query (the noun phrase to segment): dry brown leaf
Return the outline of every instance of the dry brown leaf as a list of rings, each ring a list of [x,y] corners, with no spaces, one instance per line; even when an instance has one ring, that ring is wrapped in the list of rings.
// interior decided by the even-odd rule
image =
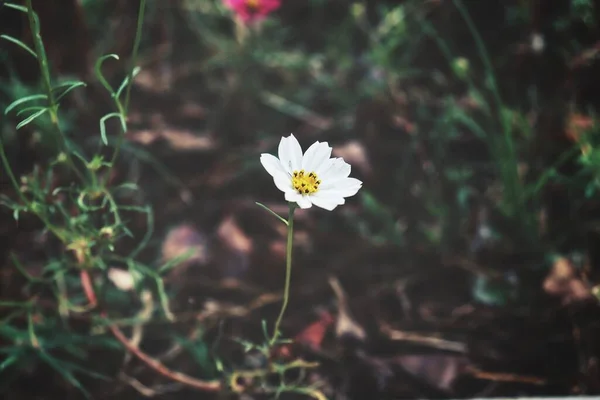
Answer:
[[[576,113],[571,113],[568,117],[566,128],[566,135],[569,140],[575,143],[580,142],[582,139],[584,134],[590,130],[593,126],[594,122],[592,118],[588,116]],[[581,149],[584,154],[589,150],[589,145],[581,142]]]
[[[236,222],[234,217],[230,215],[223,220],[217,231],[218,236],[229,249],[246,254],[251,252],[253,248],[253,242],[241,229]]]
[[[148,145],[160,139],[163,139],[167,141],[171,148],[178,150],[208,150],[215,147],[215,142],[211,139],[209,135],[199,135],[190,131],[167,128],[169,129],[131,131],[128,137],[130,141],[136,142],[144,145]]]
[[[424,381],[440,389],[451,391],[453,383],[457,377],[464,373],[468,364],[468,360],[464,356],[450,355],[435,355],[407,355],[399,356],[395,359],[405,370]]]
[[[180,116],[187,118],[192,118],[203,119],[206,115],[206,108],[199,104],[195,103],[186,102],[179,111]]]
[[[356,322],[352,316],[349,307],[347,297],[339,281],[336,277],[329,277],[329,283],[333,290],[337,299],[338,313],[335,328],[336,337],[348,337],[362,341],[366,340],[367,334],[363,327]]]
[[[552,269],[546,278],[543,283],[543,288],[546,293],[552,296],[561,297],[563,304],[567,304],[587,300],[593,297],[592,291],[589,285],[582,280],[578,275],[575,267],[570,260],[565,257],[559,257],[554,263]]]
[[[206,264],[209,258],[208,249],[208,243],[205,235],[197,231],[196,228],[188,224],[182,224],[170,230],[165,239],[161,248],[162,252],[163,261],[168,262],[189,252],[191,256],[181,263],[186,265],[193,263]]]

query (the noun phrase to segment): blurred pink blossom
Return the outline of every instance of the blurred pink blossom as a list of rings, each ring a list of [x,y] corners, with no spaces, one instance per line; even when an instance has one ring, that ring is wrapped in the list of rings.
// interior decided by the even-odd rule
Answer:
[[[245,22],[249,22],[265,18],[268,14],[280,7],[280,0],[223,0],[224,4],[233,11]]]

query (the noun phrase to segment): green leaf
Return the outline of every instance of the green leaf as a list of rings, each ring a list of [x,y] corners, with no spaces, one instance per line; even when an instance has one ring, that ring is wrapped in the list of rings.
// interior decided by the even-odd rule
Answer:
[[[74,150],[73,149],[72,154],[75,156],[79,159],[85,164],[88,164],[88,160],[78,151]]]
[[[7,3],[3,5],[7,7],[7,8],[11,8],[22,12],[27,13],[27,8],[24,6],[19,5],[11,3]]]
[[[20,354],[18,353],[16,354],[14,354],[6,358],[0,365],[0,372],[4,370],[13,364],[14,364],[19,361],[20,357]]]
[[[34,50],[31,49],[31,48],[21,41],[13,37],[6,35],[0,35],[0,38],[4,39],[17,45],[26,51],[30,54],[35,58],[37,59],[37,55]]]
[[[119,98],[122,92],[127,86],[129,82],[129,74],[123,81],[117,91],[115,95],[115,98]],[[141,67],[135,67],[132,72],[132,78],[135,78],[140,71],[141,71]]]
[[[10,257],[12,261],[14,266],[17,270],[18,272],[22,274],[25,279],[29,282],[43,282],[44,280],[45,279],[37,278],[31,275],[21,263],[14,253],[11,253]]]
[[[32,112],[36,112],[43,109],[46,109],[46,107],[40,106],[32,106],[30,107],[26,107],[22,109],[21,109],[15,114],[18,116],[22,116],[20,115],[28,113]]]
[[[210,376],[214,376],[215,372],[215,366],[210,353],[210,349],[204,341],[198,341],[194,343],[186,338],[175,336],[175,340],[183,347],[185,348],[201,368],[202,371],[206,374],[210,374]]]
[[[516,297],[516,288],[509,282],[501,277],[491,277],[483,275],[477,275],[472,288],[472,295],[477,302],[492,306],[504,306]]]
[[[131,182],[128,182],[121,184],[113,188],[113,192],[115,192],[116,194],[117,191],[122,189],[127,190],[137,191],[139,188],[140,187],[136,184]]]
[[[114,54],[109,54],[101,57],[96,61],[94,70],[97,78],[103,86],[110,94],[114,96],[114,90],[105,78],[102,73],[101,69],[103,63],[107,60],[111,58],[116,60],[120,60],[119,59],[118,55]]]
[[[146,214],[146,232],[144,236],[138,245],[129,255],[129,257],[134,258],[146,247],[152,236],[154,229],[154,214],[151,207],[147,205],[144,210],[139,212]]]
[[[89,399],[91,398],[90,394],[88,393],[79,381],[68,369],[63,366],[61,361],[52,357],[52,356],[43,351],[38,352],[40,358],[44,361],[59,373],[66,380],[75,387],[79,389],[84,396]]]
[[[484,129],[476,122],[469,116],[461,110],[457,108],[452,110],[449,116],[452,121],[456,122],[461,124],[467,128],[475,135],[479,138],[485,140],[488,138],[488,135]]]
[[[48,111],[48,110],[49,109],[45,108],[31,115],[27,118],[19,123],[16,127],[17,130],[27,125]]]
[[[63,86],[68,86],[64,91],[57,96],[56,101],[58,102],[70,92],[75,89],[79,87],[83,87],[87,86],[84,82],[78,81],[69,81],[71,82],[66,82],[52,89],[55,90],[59,90],[63,88]]]
[[[115,112],[106,115],[100,119],[100,128],[102,141],[104,145],[108,145],[108,140],[106,134],[106,127],[105,125],[107,120],[113,118],[119,118],[124,132],[126,132],[127,129],[125,121],[121,114]]]
[[[169,303],[169,299],[166,293],[163,281],[161,277],[155,275],[155,281],[160,302],[162,308],[165,316],[168,320],[173,321],[175,320],[175,317],[170,310]]]
[[[268,207],[265,205],[259,202],[255,202],[255,204],[256,204],[270,213],[277,218],[287,226],[289,225],[288,221],[276,213]]]
[[[165,273],[174,267],[181,264],[182,262],[187,260],[188,259],[193,256],[194,252],[194,249],[190,249],[188,250],[182,254],[175,257],[164,264],[158,269],[158,273],[160,274],[164,274]]]
[[[5,110],[5,114],[7,114],[15,108],[21,104],[31,101],[40,100],[46,100],[47,96],[43,94],[35,94],[37,95],[32,95],[21,98],[11,103]]]

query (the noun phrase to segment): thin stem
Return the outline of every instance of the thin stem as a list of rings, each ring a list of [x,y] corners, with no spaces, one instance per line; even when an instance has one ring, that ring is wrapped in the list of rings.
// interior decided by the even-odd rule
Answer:
[[[31,205],[30,201],[26,198],[21,189],[17,181],[13,171],[8,161],[5,151],[4,145],[2,140],[0,138],[0,158],[5,171],[9,178],[18,196],[28,211],[35,213],[38,217],[43,222],[47,229],[54,233],[56,237],[63,242],[66,242],[66,236],[46,218],[46,216],[41,213],[31,210]]]
[[[140,350],[138,346],[128,339],[117,325],[111,323],[108,327],[116,339],[132,354],[160,374],[172,380],[180,383],[184,385],[201,391],[216,392],[223,389],[221,382],[216,380],[207,381],[195,378],[177,371],[170,369],[159,361]],[[80,275],[81,283],[88,301],[91,304],[97,304],[97,298],[91,283],[91,279],[87,270],[82,270]],[[108,318],[106,311],[101,311],[100,315],[105,318]]]
[[[96,297],[92,281],[88,271],[82,269],[80,272],[80,279],[82,287],[88,301],[90,307],[95,307],[97,304],[97,297]]]
[[[42,79],[47,96],[49,109],[50,119],[58,134],[57,139],[59,142],[59,147],[64,151],[68,165],[83,183],[86,180],[80,170],[76,167],[68,147],[68,141],[59,124],[58,111],[58,106],[52,88],[50,76],[50,70],[43,42],[40,31],[39,20],[33,9],[31,0],[27,0],[27,13],[31,34],[32,34],[34,47],[37,58]]]
[[[131,62],[129,75],[128,80],[128,85],[126,89],[126,93],[124,105],[124,110],[127,115],[129,108],[131,88],[133,83],[133,76],[137,59],[142,36],[142,31],[146,4],[146,0],[140,0],[140,4],[138,12],[138,16],[136,30],[136,36],[135,36]]]
[[[254,203],[264,209],[277,218],[287,226],[288,225],[288,221],[273,211],[265,205],[261,203],[257,202]]]
[[[31,210],[31,204],[25,196],[21,190],[7,158],[2,140],[0,140],[0,158],[4,167],[5,171],[8,176],[18,196],[28,210],[34,212],[42,221],[47,228],[49,230],[55,234],[62,242],[66,242],[65,236],[59,229],[52,225],[48,219],[42,214]]]
[[[527,219],[527,215],[524,205],[524,199],[522,195],[523,189],[518,176],[518,167],[517,156],[511,126],[507,117],[504,113],[505,107],[498,87],[493,65],[483,39],[479,33],[462,0],[453,0],[454,4],[465,21],[469,30],[473,37],[485,69],[488,84],[498,108],[498,114],[502,128],[504,137],[504,143],[502,155],[508,158],[508,163],[503,159],[499,159],[500,170],[505,186],[510,204],[510,213],[514,214],[515,212]],[[495,146],[494,141],[491,146]]]
[[[132,52],[130,69],[129,70],[128,81],[125,96],[125,100],[123,106],[119,111],[126,122],[129,109],[131,90],[133,83],[133,78],[135,67],[137,61],[140,44],[141,43],[143,23],[145,14],[146,0],[140,0],[137,20],[136,33]],[[106,177],[107,181],[110,177],[110,173],[117,159],[121,149],[126,132],[123,132],[118,138]],[[117,104],[121,104],[120,103],[117,98]]]
[[[295,203],[290,203],[287,224],[287,236],[286,259],[286,271],[284,291],[283,301],[282,306],[274,327],[273,336],[269,344],[273,345],[277,340],[279,335],[279,327],[288,304],[291,278],[292,260],[293,238],[293,217],[296,207]]]
[[[0,138],[0,157],[6,173],[8,175],[11,182],[16,192],[21,200],[25,206],[29,206],[29,202],[22,192],[14,174],[10,165],[7,158],[4,147],[3,141]]]

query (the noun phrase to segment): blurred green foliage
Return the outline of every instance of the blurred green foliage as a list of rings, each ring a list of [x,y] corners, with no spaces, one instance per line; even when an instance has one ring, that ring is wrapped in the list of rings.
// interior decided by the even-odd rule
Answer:
[[[343,211],[341,222],[328,215],[326,230],[334,223],[346,224],[372,245],[408,248],[416,244],[444,253],[469,247],[474,235],[464,233],[474,203],[488,203],[510,229],[492,229],[496,237],[545,253],[551,252],[538,228],[545,186],[558,182],[594,198],[600,183],[600,151],[596,120],[553,160],[540,166],[530,162],[537,139],[531,116],[552,100],[539,97],[536,85],[523,84],[514,96],[507,88],[503,62],[487,42],[465,0],[452,1],[452,21],[468,34],[453,37],[436,12],[437,2],[405,1],[401,3],[357,1],[342,5],[314,0],[302,6],[301,23],[293,23],[294,11],[273,15],[254,27],[235,21],[220,1],[186,0],[171,8],[152,0],[139,22],[133,56],[117,80],[102,75],[105,60],[124,61],[127,55],[105,54],[115,40],[108,23],[112,14],[101,0],[87,0],[82,3],[90,33],[97,41],[94,51],[96,79],[109,94],[113,110],[102,117],[91,145],[75,138],[75,120],[59,108],[64,97],[85,89],[86,83],[52,75],[41,38],[35,35],[34,48],[6,34],[3,39],[25,50],[40,67],[40,84],[24,85],[12,72],[10,80],[0,85],[5,112],[12,118],[2,121],[2,149],[10,148],[21,127],[38,132],[36,145],[47,150],[48,160],[22,176],[13,176],[8,155],[2,150],[4,171],[12,181],[13,193],[1,199],[17,221],[25,215],[38,217],[47,232],[60,242],[58,254],[47,259],[39,276],[32,276],[15,256],[10,263],[24,276],[26,299],[2,301],[0,306],[10,311],[0,326],[0,334],[9,344],[3,345],[0,371],[17,371],[37,362],[48,364],[71,384],[87,394],[78,377],[83,374],[99,379],[107,378],[85,364],[89,348],[120,349],[116,339],[70,329],[68,320],[74,314],[88,315],[94,308],[78,274],[94,271],[101,277],[96,290],[116,313],[138,325],[154,318],[173,319],[162,278],[175,263],[146,265],[137,258],[152,236],[153,214],[151,206],[134,202],[132,193],[140,189],[132,183],[112,184],[110,174],[118,161],[128,127],[130,89],[139,47],[141,55],[153,52],[152,41],[142,42],[141,23],[166,25],[165,33],[186,38],[173,41],[172,53],[187,55],[188,74],[200,77],[202,92],[193,94],[211,106],[202,130],[218,131],[222,143],[252,143],[279,136],[297,127],[337,142],[359,138],[381,182],[369,186],[369,176],[356,208]],[[256,371],[242,372],[216,358],[201,336],[194,342],[174,335],[173,340],[186,348],[206,377],[223,380],[243,374],[256,377]],[[473,298],[485,304],[504,305],[519,298],[513,274],[496,279],[480,274],[473,278]],[[130,299],[109,282],[108,270],[116,265],[135,276],[134,297],[151,294],[151,315],[131,308]],[[554,20],[551,33],[559,34],[581,20],[590,29],[595,27],[591,0],[572,0],[568,14]],[[120,241],[138,238],[127,225],[137,213],[146,217],[146,229],[133,250],[122,255],[116,250]],[[533,15],[522,5],[506,9],[506,24],[522,32],[528,31]],[[559,169],[577,153],[583,179],[569,179]],[[237,177],[257,173],[258,159],[254,153],[243,153],[244,165]],[[566,59],[586,47],[576,42],[552,50]],[[7,5],[29,15],[32,33],[39,33],[39,24],[29,6]],[[42,289],[51,292],[56,311],[39,304]],[[278,393],[287,389],[317,397],[301,385],[269,388]],[[93,329],[105,330],[106,316],[94,315]],[[373,104],[385,114],[362,115],[361,110]],[[435,62],[424,60],[423,48],[434,54]],[[299,367],[285,364],[278,373]],[[526,174],[519,169],[523,163],[530,164]],[[143,154],[141,149],[132,148],[131,153]],[[469,44],[458,40],[467,36]]]

